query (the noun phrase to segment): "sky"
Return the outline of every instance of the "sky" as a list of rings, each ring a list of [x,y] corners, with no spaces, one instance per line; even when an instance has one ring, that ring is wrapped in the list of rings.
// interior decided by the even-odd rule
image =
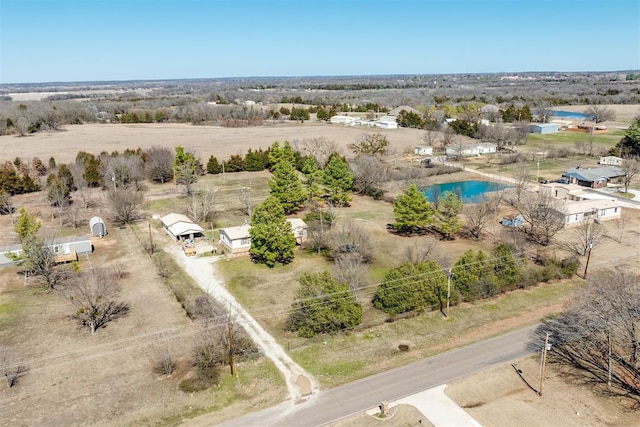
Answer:
[[[640,1],[632,0],[222,0],[0,0],[0,83],[24,83],[174,79],[273,76],[316,76],[467,73],[545,71],[612,71],[640,69]]]

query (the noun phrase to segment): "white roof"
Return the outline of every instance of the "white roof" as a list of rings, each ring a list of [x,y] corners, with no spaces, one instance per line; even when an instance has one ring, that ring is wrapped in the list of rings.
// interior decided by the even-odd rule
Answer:
[[[89,223],[91,227],[96,224],[100,223],[104,224],[104,222],[101,217],[95,216],[91,218]]]
[[[179,222],[183,222],[192,223],[192,221],[186,216],[181,214],[175,213],[170,213],[160,218],[162,223],[167,227]]]
[[[591,200],[573,201],[568,201],[565,205],[565,209],[564,213],[567,215],[577,214],[594,210],[601,209],[608,209],[617,207],[621,207],[620,202],[612,199],[589,199]]]
[[[204,233],[204,229],[198,225],[194,223],[190,222],[180,222],[172,225],[167,228],[175,237],[190,234],[200,233]]]
[[[250,237],[249,233],[250,225],[248,224],[244,224],[240,226],[229,227],[221,229],[220,232],[224,232],[228,236],[230,240],[237,240]]]
[[[308,228],[308,226],[302,219],[298,218],[291,218],[286,220],[291,224],[292,230],[294,230],[298,228]]]

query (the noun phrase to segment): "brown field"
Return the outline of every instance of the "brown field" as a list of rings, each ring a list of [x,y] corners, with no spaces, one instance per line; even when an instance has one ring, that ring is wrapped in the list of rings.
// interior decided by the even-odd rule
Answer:
[[[380,132],[389,138],[391,150],[400,153],[409,150],[420,143],[422,131],[415,129],[403,129],[387,130],[345,126],[307,122],[303,124],[282,124],[269,126],[236,128],[228,128],[209,126],[195,126],[187,124],[138,124],[134,125],[100,124],[68,125],[64,131],[48,133],[38,133],[23,137],[12,136],[0,136],[0,150],[3,160],[12,160],[16,157],[27,159],[38,156],[45,162],[53,155],[57,162],[67,163],[74,160],[78,151],[86,151],[96,154],[102,152],[123,151],[128,148],[146,148],[156,145],[169,147],[182,146],[195,150],[201,157],[204,163],[212,155],[221,160],[236,154],[244,155],[248,149],[266,149],[276,141],[301,142],[308,139],[323,138],[335,142],[345,156],[350,153],[347,146],[357,140],[364,134],[370,132]]]

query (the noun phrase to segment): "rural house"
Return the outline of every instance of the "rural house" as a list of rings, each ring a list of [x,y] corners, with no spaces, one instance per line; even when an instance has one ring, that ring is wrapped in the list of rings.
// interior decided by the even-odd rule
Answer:
[[[559,131],[559,124],[555,123],[538,123],[529,125],[529,133],[544,134],[555,133]]]
[[[250,236],[249,232],[250,228],[250,224],[244,224],[239,226],[228,227],[220,229],[219,243],[223,245],[230,253],[239,253],[248,252],[250,249]]]
[[[621,178],[625,176],[625,172],[618,166],[608,166],[597,168],[584,168],[578,167],[568,169],[563,175],[561,176],[568,179],[570,183],[593,188],[597,188],[606,187],[609,182],[618,182]]]
[[[76,261],[79,254],[88,254],[93,252],[93,246],[91,242],[91,238],[86,236],[69,236],[71,237],[58,238],[46,246],[54,252],[54,260],[59,263]],[[22,252],[22,246],[18,244],[0,247],[0,267],[16,265],[7,254],[10,252],[19,256]]]
[[[561,213],[564,217],[564,221],[566,225],[576,225],[590,219],[597,221],[601,221],[620,218],[622,208],[620,203],[616,200],[604,199],[588,199],[579,201],[569,201],[564,204],[564,209]]]
[[[463,145],[462,147],[457,146],[450,146],[446,148],[446,156],[450,158],[457,158],[461,156],[466,157],[476,156],[480,156],[484,154],[489,154],[496,153],[497,148],[496,144],[490,143],[478,143],[474,145],[474,144]]]
[[[169,235],[176,240],[194,239],[195,237],[204,237],[204,229],[192,221],[185,215],[175,213],[171,213],[160,218],[164,229]]]

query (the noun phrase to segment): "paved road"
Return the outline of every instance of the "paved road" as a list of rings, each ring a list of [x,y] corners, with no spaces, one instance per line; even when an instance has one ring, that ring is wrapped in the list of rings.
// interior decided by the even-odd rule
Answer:
[[[471,345],[434,356],[413,364],[369,377],[338,387],[322,391],[307,402],[297,405],[293,411],[289,405],[284,404],[231,421],[223,426],[319,426],[378,406],[382,400],[392,401],[431,388],[484,369],[525,356],[532,351],[527,347],[533,336],[533,332],[538,325],[535,325]]]

